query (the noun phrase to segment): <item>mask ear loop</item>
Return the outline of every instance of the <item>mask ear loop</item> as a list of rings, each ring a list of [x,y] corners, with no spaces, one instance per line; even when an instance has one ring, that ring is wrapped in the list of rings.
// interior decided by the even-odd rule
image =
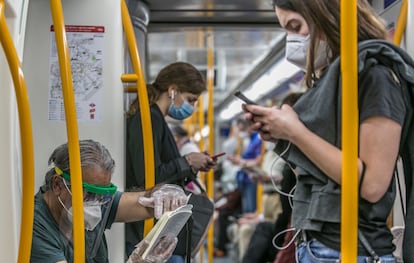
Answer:
[[[71,195],[72,195],[71,191],[68,186],[65,179],[62,177],[61,177],[66,189],[67,189],[70,194]]]

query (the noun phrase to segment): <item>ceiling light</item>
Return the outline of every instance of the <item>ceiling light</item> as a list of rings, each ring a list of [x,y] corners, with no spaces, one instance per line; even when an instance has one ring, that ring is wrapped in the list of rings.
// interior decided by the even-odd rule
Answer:
[[[245,90],[244,93],[247,97],[254,101],[258,100],[270,92],[278,87],[286,80],[291,77],[300,70],[297,66],[293,65],[284,58],[283,58],[252,84],[251,87]],[[241,106],[242,102],[236,98],[230,102],[227,107],[220,112],[219,117],[222,120],[229,120],[238,114],[242,112]]]

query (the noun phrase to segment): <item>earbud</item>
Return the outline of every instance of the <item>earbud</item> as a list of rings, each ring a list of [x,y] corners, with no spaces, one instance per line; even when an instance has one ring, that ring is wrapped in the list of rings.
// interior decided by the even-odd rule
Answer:
[[[173,89],[171,96],[171,99],[174,100],[175,93]]]

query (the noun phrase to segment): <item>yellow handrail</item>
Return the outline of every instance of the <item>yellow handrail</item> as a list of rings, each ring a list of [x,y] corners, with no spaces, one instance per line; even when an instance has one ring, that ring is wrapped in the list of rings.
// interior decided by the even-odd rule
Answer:
[[[132,64],[134,72],[137,77],[136,86],[139,99],[140,113],[141,113],[142,129],[143,139],[145,170],[145,188],[147,189],[153,187],[155,183],[154,151],[153,146],[153,140],[152,127],[149,103],[145,80],[141,65],[140,58],[134,33],[128,9],[125,0],[121,0],[121,5],[122,21],[130,54]],[[153,219],[146,219],[144,225],[144,236],[148,233],[153,226],[154,222]]]
[[[342,87],[342,152],[343,159],[342,161],[341,204],[341,262],[356,262],[357,256],[358,203],[358,169],[357,165],[358,125],[358,113],[357,104],[358,100],[357,93],[358,82],[357,67],[357,5],[356,0],[341,0],[340,7],[340,29],[341,35],[340,39],[341,55]]]
[[[0,0],[0,41],[5,53],[13,80],[18,108],[22,153],[22,176],[23,180],[22,193],[21,225],[20,226],[20,240],[18,258],[18,263],[29,262],[32,242],[33,227],[34,209],[34,154],[32,124],[31,120],[30,107],[25,80],[22,68],[12,38],[8,29],[4,11],[5,7],[4,1]]]
[[[402,38],[404,32],[406,27],[408,12],[408,0],[403,0],[397,22],[396,27],[393,38],[393,41],[396,45],[400,45]]]
[[[209,96],[208,99],[208,125],[210,130],[209,135],[209,152],[214,154],[214,138],[215,140],[214,131],[214,97],[214,54],[213,50],[214,46],[214,38],[212,30],[210,28],[207,40],[207,87]],[[214,224],[210,224],[208,232],[208,259],[211,263],[213,259],[213,240]],[[214,171],[210,170],[207,174],[207,191],[208,197],[213,198],[214,192]]]
[[[257,183],[256,204],[256,213],[259,214],[263,213],[263,186],[261,183]],[[264,141],[262,140],[261,150],[260,157],[258,164],[260,167],[263,165],[264,156],[266,152],[266,145]]]
[[[200,150],[204,152],[205,148],[204,138],[202,134],[202,131],[204,127],[205,118],[204,117],[204,105],[203,96],[200,96],[198,99],[198,109],[199,107],[198,116],[198,124],[200,136],[199,147]],[[200,179],[204,184],[205,185],[207,185],[206,178],[206,173],[202,172],[199,173]]]
[[[73,223],[74,257],[74,262],[85,262],[85,257],[84,221],[83,204],[82,173],[81,166],[80,151],[78,130],[75,103],[70,62],[69,49],[67,43],[63,12],[62,6],[60,0],[50,0],[50,4],[55,34],[59,65],[62,84],[66,122],[71,175],[70,177],[71,181],[73,216]]]

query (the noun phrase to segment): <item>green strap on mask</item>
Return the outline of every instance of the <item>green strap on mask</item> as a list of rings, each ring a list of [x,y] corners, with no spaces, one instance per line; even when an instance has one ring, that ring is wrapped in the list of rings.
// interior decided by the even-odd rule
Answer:
[[[82,185],[84,189],[88,192],[100,195],[114,195],[117,190],[117,186],[112,183],[106,186],[100,186],[83,182],[82,181]],[[57,174],[61,176],[65,179],[69,181],[70,181],[70,175],[62,171],[60,168],[56,167],[54,169]]]

